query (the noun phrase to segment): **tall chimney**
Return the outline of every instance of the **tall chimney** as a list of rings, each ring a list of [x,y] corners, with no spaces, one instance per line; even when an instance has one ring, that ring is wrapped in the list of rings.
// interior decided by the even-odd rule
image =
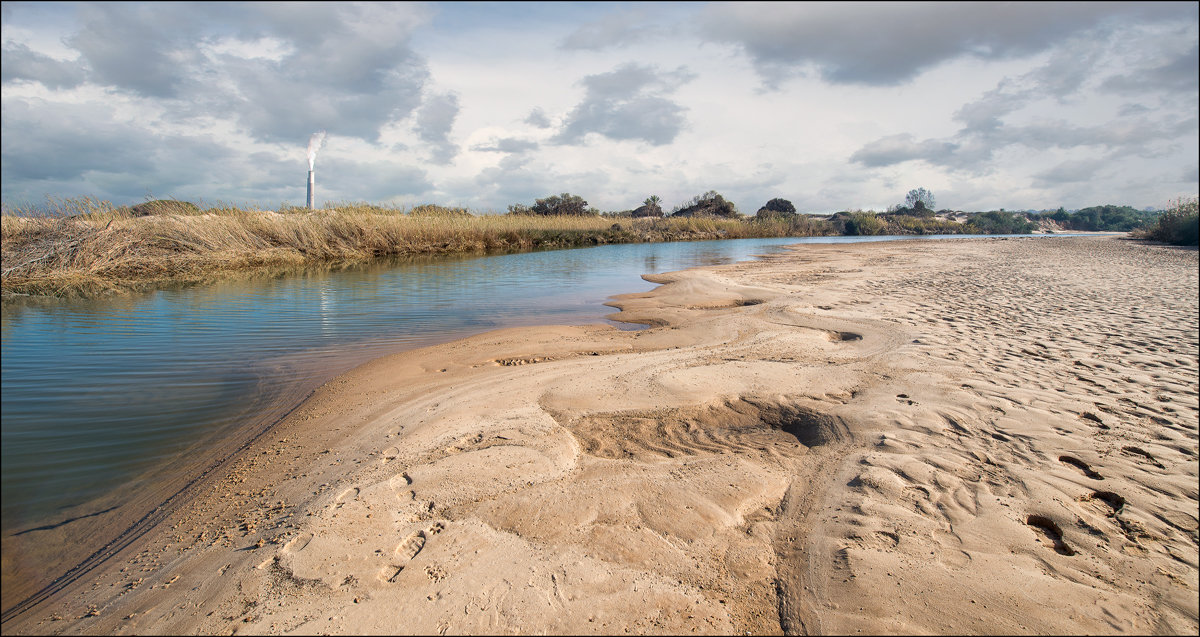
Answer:
[[[308,173],[307,196],[307,208],[314,211],[315,207],[314,191],[315,189],[315,178],[314,171],[311,169]]]

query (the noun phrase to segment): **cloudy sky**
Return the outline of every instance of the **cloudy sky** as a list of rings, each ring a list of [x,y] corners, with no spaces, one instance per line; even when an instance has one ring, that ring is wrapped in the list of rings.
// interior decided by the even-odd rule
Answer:
[[[125,205],[159,197],[266,207],[304,203],[309,137],[321,129],[329,134],[316,159],[318,200],[410,205],[430,202],[492,212],[566,190],[603,210],[630,209],[656,193],[669,208],[707,190],[717,190],[750,215],[769,198],[784,196],[805,212],[887,208],[917,186],[933,191],[938,207],[968,210],[1070,208],[1109,203],[1159,207],[1198,190],[1198,3],[682,3],[9,3],[3,2],[2,197],[8,207],[85,194]]]

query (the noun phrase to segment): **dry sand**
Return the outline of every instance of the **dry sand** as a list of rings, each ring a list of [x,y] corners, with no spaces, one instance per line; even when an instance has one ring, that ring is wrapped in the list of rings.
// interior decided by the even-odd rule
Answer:
[[[330,382],[130,548],[4,625],[4,633],[857,633],[1198,633],[1198,252],[1092,237],[805,245],[769,260],[660,275],[652,292],[620,297],[621,319],[652,323],[652,329],[630,332],[602,326],[509,329],[380,359]]]

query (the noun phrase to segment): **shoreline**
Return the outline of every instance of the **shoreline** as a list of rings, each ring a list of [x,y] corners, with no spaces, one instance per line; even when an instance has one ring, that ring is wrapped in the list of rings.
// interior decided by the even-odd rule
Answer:
[[[213,208],[200,211],[193,203],[158,201],[141,215],[86,198],[67,207],[74,213],[66,216],[3,215],[3,279],[0,283],[0,302],[17,298],[61,297],[83,298],[160,289],[311,267],[335,267],[373,262],[383,257],[496,254],[599,245],[750,238],[878,235],[927,236],[944,232],[963,236],[1021,232],[1055,232],[1051,227],[1000,211],[1009,222],[976,224],[974,216],[964,221],[893,213],[864,212],[770,217],[679,216],[645,217],[589,215],[474,215],[464,210],[428,206],[426,212],[407,214],[367,204],[283,214],[272,211]],[[847,217],[870,217],[865,230],[851,229]]]
[[[374,360],[325,384],[198,492],[193,510],[178,510],[136,546],[53,598],[6,623],[5,632],[391,632],[401,616],[411,632],[609,632],[624,627],[644,632],[915,632],[1033,632],[1026,621],[1055,632],[1112,632],[1086,603],[1100,603],[1134,632],[1152,617],[1179,632],[1196,631],[1195,582],[1195,512],[1196,382],[1195,254],[1099,238],[1064,239],[1070,259],[1024,240],[816,245],[755,261],[648,277],[656,290],[617,297],[620,319],[652,324],[648,330],[622,331],[606,326],[511,328]],[[1162,330],[1118,313],[1159,301],[1185,327],[1181,352],[1167,354],[1165,337],[1128,336],[1097,323],[1119,314],[1123,327]],[[1038,335],[1056,326],[1018,309],[1063,302],[1059,319],[1106,330],[1072,335],[1076,363],[1048,358],[1060,344]],[[899,583],[898,599],[867,598],[871,610],[840,609],[865,591]],[[1116,341],[1154,373],[1097,357]],[[1013,598],[1019,580],[1054,593],[1037,600]],[[1111,399],[1082,377],[1102,378],[1135,407]],[[1121,295],[1088,280],[1081,264],[1109,266],[1098,275]],[[1142,262],[1170,271],[1142,270],[1145,299],[1128,283]],[[957,271],[945,260],[954,255],[987,261],[993,271],[969,261]],[[916,594],[940,596],[947,606],[931,613]],[[1160,299],[1159,278],[1186,298]],[[1141,439],[1139,428],[1156,427],[1167,442]],[[969,595],[1007,603],[982,612]],[[1109,479],[1095,490],[1080,465]],[[900,283],[929,296],[918,300],[896,292]],[[1014,283],[998,279],[1000,266],[1020,274]],[[1014,285],[1060,294],[1026,297]],[[1154,388],[1146,398],[1122,374]],[[1042,390],[1042,373],[1066,384]],[[988,547],[1002,537],[1010,558]],[[1148,488],[1146,470],[1167,486]],[[987,331],[984,343],[959,342]],[[975,287],[996,295],[983,304]],[[1104,551],[1083,542],[1101,537]]]

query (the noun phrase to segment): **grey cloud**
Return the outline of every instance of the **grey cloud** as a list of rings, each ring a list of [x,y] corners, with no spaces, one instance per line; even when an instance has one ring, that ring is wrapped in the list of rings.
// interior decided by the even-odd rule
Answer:
[[[488,200],[501,203],[505,205],[518,203],[532,204],[537,198],[562,191],[561,184],[547,174],[527,168],[524,164],[515,164],[485,168],[478,173],[473,181],[475,189]]]
[[[5,83],[16,80],[27,80],[39,82],[50,88],[67,88],[79,85],[84,79],[84,71],[77,62],[61,61],[33,51],[23,44],[6,42],[3,49],[3,64],[0,68],[0,81]]]
[[[552,124],[549,118],[541,108],[534,108],[523,122],[538,128],[550,128]]]
[[[482,201],[499,202],[505,205],[516,203],[532,204],[536,199],[563,192],[570,192],[588,199],[590,193],[602,192],[611,179],[607,172],[600,170],[582,173],[559,173],[554,167],[530,161],[528,155],[512,155],[507,157],[496,166],[485,168],[478,173],[470,183]]]
[[[166,11],[152,5],[129,3],[80,4],[79,10],[82,30],[67,39],[67,44],[79,51],[90,67],[92,81],[101,84],[117,86],[148,97],[175,97],[186,80],[186,71],[199,63],[194,45],[198,36],[199,22],[192,8],[184,5]]]
[[[1001,140],[1010,144],[1021,144],[1032,149],[1069,148],[1088,146],[1100,146],[1112,149],[1123,148],[1131,150],[1156,140],[1173,139],[1196,130],[1197,117],[1161,120],[1121,118],[1100,126],[1074,126],[1064,121],[1050,121],[1022,126],[1009,127]]]
[[[1194,164],[1188,167],[1185,167],[1180,176],[1179,181],[1189,183],[1194,186],[1200,183],[1200,164]]]
[[[2,127],[6,131],[0,143],[4,198],[27,197],[37,191],[73,191],[125,203],[141,200],[153,184],[155,195],[190,197],[213,192],[213,187],[236,183],[258,167],[234,166],[238,159],[231,150],[216,144],[207,138],[183,135],[160,135],[138,124],[119,121],[105,105],[48,103],[41,100],[10,100],[4,102]]]
[[[560,48],[570,50],[597,50],[632,43],[645,38],[652,33],[652,28],[639,24],[645,20],[644,14],[639,11],[609,14],[589,23],[583,25],[565,37],[559,44]]]
[[[1094,73],[1108,44],[1085,38],[1077,38],[1064,41],[1050,56],[1046,63],[1017,77],[1006,77],[998,83],[997,87],[983,94],[980,98],[961,107],[954,115],[954,119],[963,123],[967,131],[978,133],[987,133],[1001,127],[1003,117],[1023,108],[1032,101],[1049,97],[1064,101],[1077,92]]]
[[[1118,93],[1141,93],[1151,91],[1168,91],[1196,93],[1200,84],[1200,47],[1194,44],[1190,49],[1166,61],[1138,69],[1130,73],[1118,75],[1108,78],[1102,85],[1103,89]]]
[[[329,38],[350,35],[344,27],[344,12],[333,3],[299,3],[263,2],[228,8],[237,12],[243,20],[239,35],[247,40],[264,31],[260,25],[269,24],[269,31],[293,42],[303,45],[319,43]]]
[[[907,81],[923,71],[941,63],[962,56],[996,59],[1019,57],[1047,50],[1070,36],[1117,21],[1156,20],[1195,21],[1195,3],[886,3],[878,4],[842,3],[760,4],[740,3],[708,5],[698,24],[703,38],[735,45],[745,51],[768,86],[810,70],[832,83],[879,85],[894,85]]]
[[[518,153],[522,153],[536,149],[540,146],[537,142],[516,138],[509,137],[490,140],[489,144],[479,144],[472,147],[472,150],[487,152]]]
[[[590,133],[596,133],[615,140],[642,140],[654,145],[662,145],[672,142],[685,126],[684,108],[665,97],[695,76],[683,68],[667,72],[656,71],[653,67],[626,64],[610,72],[585,77],[582,83],[586,89],[584,100],[568,114],[562,128],[552,140],[557,143],[577,143]]]
[[[339,159],[327,161],[323,168],[317,167],[317,190],[320,201],[384,201],[402,197],[417,197],[429,192],[433,187],[426,172],[407,163],[374,161],[366,162]],[[305,194],[303,189],[298,189],[295,201],[302,202]]]
[[[1090,181],[1100,169],[1112,165],[1112,159],[1107,157],[1087,160],[1074,160],[1061,163],[1045,171],[1034,175],[1035,184],[1042,187],[1050,187],[1066,183],[1074,183]]]
[[[34,99],[26,101],[6,99],[1,116],[5,133],[0,141],[5,185],[11,180],[68,180],[80,178],[85,172],[136,172],[149,170],[153,167],[151,159],[157,140],[146,132],[116,123],[111,119],[112,113],[94,105],[57,104]]]
[[[1125,117],[1145,114],[1151,112],[1152,109],[1145,105],[1140,103],[1130,103],[1122,106],[1118,111],[1118,115]]]
[[[82,29],[66,42],[79,51],[89,70],[89,80],[143,96],[170,100],[173,117],[183,119],[221,113],[234,119],[260,141],[294,142],[321,128],[370,141],[377,138],[382,125],[408,117],[418,105],[429,74],[425,61],[410,49],[406,41],[424,9],[404,4],[299,3],[295,4],[161,4],[108,3],[80,5]],[[282,41],[288,49],[281,59],[246,58],[210,52],[209,43],[231,36],[251,41],[265,36]]]
[[[963,123],[968,129],[977,130],[988,130],[998,128],[1001,124],[1002,117],[1024,106],[1028,99],[1028,92],[1023,91],[1016,94],[1006,91],[1003,85],[986,93],[979,99],[964,105],[954,114],[954,119]]]
[[[995,88],[959,108],[953,118],[964,126],[947,138],[918,140],[907,134],[887,136],[866,144],[851,155],[850,160],[868,167],[888,166],[912,160],[922,160],[959,171],[986,172],[997,150],[1017,144],[1037,151],[1055,148],[1097,147],[1124,152],[1153,155],[1152,142],[1195,134],[1196,117],[1185,111],[1153,110],[1139,104],[1124,104],[1115,120],[1099,126],[1077,126],[1068,121],[1043,119],[1020,125],[1006,124],[1005,117],[1045,98],[1070,99],[1094,73],[1093,69],[1108,45],[1077,39],[1065,43],[1041,66],[1019,76],[1004,79]],[[1153,79],[1146,79],[1143,88],[1163,85]],[[1070,59],[1078,60],[1079,67],[1071,70]],[[1180,65],[1172,63],[1169,67],[1176,70]],[[1189,56],[1195,57],[1195,46]]]
[[[1161,140],[1173,140],[1196,130],[1197,117],[1166,118],[1161,120],[1122,118],[1101,126],[1076,126],[1061,120],[1050,120],[1019,126],[998,126],[982,128],[965,128],[949,138],[918,140],[908,134],[887,136],[865,145],[850,156],[850,160],[868,167],[883,167],[917,159],[961,171],[986,171],[988,162],[999,149],[1016,145],[1036,150],[1097,147],[1127,155],[1136,153],[1151,156],[1157,154],[1148,149],[1152,143]]]
[[[4,103],[2,127],[5,131],[0,146],[4,201],[33,201],[46,192],[87,194],[119,204],[137,203],[147,196],[170,197],[210,203],[249,201],[272,207],[282,201],[303,204],[307,167],[301,157],[281,157],[275,153],[259,152],[245,155],[217,144],[205,136],[163,135],[137,125],[118,122],[104,106],[93,104],[69,105],[7,99]],[[319,202],[347,200],[382,200],[404,195],[417,196],[433,189],[425,172],[404,162],[356,162],[331,156],[320,157],[317,166],[317,193]]]
[[[415,129],[421,140],[432,146],[432,160],[440,165],[448,163],[457,155],[458,147],[448,138],[459,110],[458,97],[453,94],[447,93],[428,97],[416,114]]]
[[[669,71],[659,71],[652,67],[627,63],[610,72],[586,76],[582,82],[586,89],[589,97],[608,99],[617,99],[645,91],[655,90],[666,93],[672,92],[684,84],[695,78],[695,74],[682,67]]]
[[[267,141],[288,142],[304,141],[315,130],[324,128],[335,134],[357,137],[369,141],[376,139],[382,126],[388,122],[405,118],[420,104],[421,89],[428,77],[423,65],[401,70],[382,77],[376,91],[346,92],[328,88],[318,83],[299,82],[293,77],[273,73],[269,64],[258,61],[230,61],[224,68],[237,82],[237,93],[220,95],[203,106],[199,114],[224,107],[230,111],[259,138]]]
[[[942,157],[952,153],[958,148],[955,144],[946,141],[932,140],[916,141],[911,134],[900,134],[882,138],[866,145],[851,155],[850,160],[868,167],[880,167],[920,159],[936,162]]]

